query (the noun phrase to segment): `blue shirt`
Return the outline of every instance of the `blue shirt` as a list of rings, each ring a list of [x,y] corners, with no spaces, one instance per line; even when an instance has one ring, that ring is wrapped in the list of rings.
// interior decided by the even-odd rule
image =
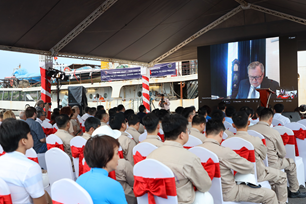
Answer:
[[[225,117],[225,121],[226,121],[232,124],[233,122],[232,118],[228,117]]]
[[[41,125],[36,121],[31,118],[29,118],[26,120],[26,124],[27,122],[30,128],[30,131],[33,138],[34,144],[33,148],[36,152],[40,152],[39,151],[41,147],[44,143],[40,142],[40,140],[45,138],[45,134],[43,130]]]
[[[127,204],[124,191],[123,188],[119,182],[109,177],[108,176],[108,172],[105,170],[101,168],[91,168],[91,169],[88,173],[83,174],[78,178],[76,182],[86,190],[90,195],[92,199],[94,204]]]

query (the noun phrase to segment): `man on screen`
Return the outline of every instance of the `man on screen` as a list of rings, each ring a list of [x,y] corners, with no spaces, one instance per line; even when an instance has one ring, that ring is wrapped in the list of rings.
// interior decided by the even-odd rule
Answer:
[[[254,61],[248,65],[248,79],[245,79],[241,81],[240,82],[237,96],[235,97],[238,99],[246,99],[259,98],[259,92],[256,91],[257,88],[269,88],[274,91],[276,91],[276,89],[279,89],[279,83],[275,81],[264,76],[264,68],[263,64],[257,61]]]

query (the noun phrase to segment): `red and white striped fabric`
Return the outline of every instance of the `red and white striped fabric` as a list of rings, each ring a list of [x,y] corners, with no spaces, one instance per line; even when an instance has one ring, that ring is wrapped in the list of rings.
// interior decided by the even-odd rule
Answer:
[[[144,107],[145,106],[147,114],[149,111],[150,113],[150,101],[149,88],[149,84],[150,72],[148,68],[144,67],[141,69],[142,79],[142,89],[143,103]]]
[[[51,77],[47,76],[47,70],[54,65],[53,64],[52,58],[48,58],[47,56],[43,56],[41,57],[39,62],[41,77],[41,100],[42,100],[46,103],[50,103],[51,101]],[[51,106],[50,109],[49,108],[48,113],[47,118],[51,119]]]

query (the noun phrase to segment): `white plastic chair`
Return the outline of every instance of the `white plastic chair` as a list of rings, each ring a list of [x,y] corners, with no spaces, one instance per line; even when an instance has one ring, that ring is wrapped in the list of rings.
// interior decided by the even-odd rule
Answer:
[[[231,127],[232,127],[232,124],[226,121],[224,121],[224,125],[227,130]]]
[[[62,145],[63,143],[61,139],[56,135],[54,134],[52,134],[47,137],[46,138],[46,144],[53,144],[57,143]]]
[[[258,137],[263,141],[264,145],[266,140],[264,136],[256,131],[252,130],[249,130],[247,131],[249,135],[257,137]],[[268,158],[266,154],[266,159],[264,161],[265,166],[268,167],[269,166],[268,163]]]
[[[87,140],[84,138],[80,136],[76,136],[70,140],[70,147],[73,146],[78,148],[82,148],[86,144]],[[76,158],[72,157],[75,171],[76,178],[80,177],[79,176],[79,158]]]
[[[129,138],[134,139],[132,135],[126,131],[125,132],[128,136]]]
[[[27,156],[25,157],[32,158],[37,158],[38,160],[38,158],[37,154],[33,148],[31,148],[27,150],[25,155]]]
[[[133,149],[133,155],[134,157],[137,151],[138,151],[142,157],[147,157],[150,153],[156,149],[158,148],[154,145],[150,143],[146,142],[144,142],[137,144]],[[134,160],[134,165],[136,162],[134,158]]]
[[[306,119],[303,119],[296,122],[299,123],[305,126],[306,126]]]
[[[201,140],[194,136],[190,135],[189,134],[189,138],[186,144],[182,145],[186,148],[190,148],[198,145],[203,144],[203,142]]]
[[[147,131],[145,128],[144,133],[142,133],[139,137],[139,142],[141,142],[146,139],[147,135]]]
[[[140,162],[139,162],[134,166],[133,173],[134,176],[138,176],[146,178],[154,178],[152,179],[159,178],[174,178],[174,175],[170,168],[158,161],[153,159],[146,159]],[[178,203],[177,196],[168,196],[167,200],[161,197],[154,196],[154,198],[156,202],[156,204],[176,204]],[[147,193],[140,197],[137,197],[137,202],[140,204],[147,204],[148,202],[148,195]]]
[[[230,126],[228,130],[232,132],[233,133],[237,133],[236,127],[235,129],[232,125],[231,128]]]
[[[284,126],[284,123],[280,120],[273,118],[272,120],[272,124],[275,128],[275,126],[280,126],[278,125]]]
[[[0,154],[3,154],[4,152],[4,151],[1,145],[0,146]]]
[[[75,177],[73,173],[71,161],[68,155],[63,151],[58,148],[55,147],[47,151],[45,155],[46,159],[47,169],[48,167],[48,174],[51,187],[54,182],[64,178],[68,178],[69,179],[74,180]]]
[[[93,204],[92,198],[91,197],[87,191],[74,181],[69,179],[62,179],[58,181],[57,181],[52,185],[51,190],[52,200],[60,203],[69,204],[84,204]]]
[[[223,135],[223,140],[227,139],[228,137],[227,133],[224,132]]]
[[[296,156],[295,147],[294,145],[290,144],[285,145],[286,153],[286,158],[292,158],[294,161],[296,165],[297,175],[297,177],[299,184],[305,186],[306,172],[305,173],[306,165],[305,167],[306,159],[306,155],[305,146],[302,146],[303,144],[306,145],[305,140],[301,140],[297,138],[296,139],[300,156]],[[294,136],[294,132],[291,130],[297,130],[301,127],[299,123],[293,122],[295,123],[291,123],[284,125],[286,126],[277,126],[273,128],[276,130],[282,135],[286,133],[288,135]]]

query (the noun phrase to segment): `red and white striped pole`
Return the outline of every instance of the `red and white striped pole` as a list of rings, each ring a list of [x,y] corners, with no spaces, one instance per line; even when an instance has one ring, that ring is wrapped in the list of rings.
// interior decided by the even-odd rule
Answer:
[[[41,100],[42,100],[46,103],[50,103],[51,101],[51,77],[47,76],[47,72],[49,68],[53,66],[53,60],[51,56],[40,55],[39,58],[39,62],[41,77]],[[47,119],[51,119],[51,105],[50,108],[48,111]]]
[[[145,106],[147,114],[149,111],[150,113],[150,102],[149,87],[150,71],[150,69],[146,67],[142,67],[141,69],[142,81],[142,93],[143,105]]]

